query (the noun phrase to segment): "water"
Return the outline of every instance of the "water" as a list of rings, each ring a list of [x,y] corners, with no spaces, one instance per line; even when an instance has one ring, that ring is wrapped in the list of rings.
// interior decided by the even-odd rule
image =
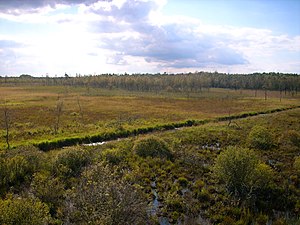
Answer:
[[[83,144],[83,146],[99,146],[104,144],[107,142],[94,142],[96,143]]]

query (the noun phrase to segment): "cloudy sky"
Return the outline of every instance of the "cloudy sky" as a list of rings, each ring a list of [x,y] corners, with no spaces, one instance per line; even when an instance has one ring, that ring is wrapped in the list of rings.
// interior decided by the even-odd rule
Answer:
[[[9,75],[31,74],[37,76],[61,76],[67,73],[72,75],[81,74],[156,72],[176,72],[215,71],[230,73],[273,72],[285,72],[300,73],[300,0],[294,0],[0,0],[0,76]]]

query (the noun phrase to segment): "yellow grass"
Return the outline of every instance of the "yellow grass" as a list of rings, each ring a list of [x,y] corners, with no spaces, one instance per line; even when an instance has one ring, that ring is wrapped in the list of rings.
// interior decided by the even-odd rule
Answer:
[[[40,140],[64,136],[68,136],[92,134],[102,131],[122,128],[128,128],[153,125],[160,123],[164,123],[180,121],[190,119],[203,119],[244,112],[253,111],[258,111],[294,105],[300,105],[300,101],[299,96],[283,96],[280,102],[280,92],[268,92],[268,98],[265,102],[263,91],[257,91],[257,97],[254,97],[254,91],[243,90],[211,89],[198,93],[144,93],[115,90],[92,89],[68,87],[45,87],[41,86],[33,87],[23,86],[25,87],[0,87],[0,107],[6,105],[9,109],[11,124],[10,137],[12,145],[17,145]],[[63,102],[63,112],[60,124],[60,130],[58,134],[54,134],[53,129],[56,118],[55,111],[58,99]],[[3,124],[3,114],[1,111],[0,118],[1,129],[0,132],[0,148],[5,148],[5,132]],[[78,100],[83,112],[83,119],[81,118]]]

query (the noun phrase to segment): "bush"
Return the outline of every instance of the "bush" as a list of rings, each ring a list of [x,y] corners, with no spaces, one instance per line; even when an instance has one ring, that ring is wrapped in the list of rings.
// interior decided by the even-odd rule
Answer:
[[[247,141],[250,147],[263,150],[267,150],[271,148],[274,144],[274,138],[270,132],[265,128],[261,126],[256,126],[252,128],[248,136]]]
[[[103,154],[104,157],[107,162],[113,165],[117,165],[123,161],[124,159],[124,155],[121,154],[120,150],[116,149],[109,149],[105,151]]]
[[[262,188],[269,183],[272,170],[267,165],[260,163],[254,151],[245,148],[229,147],[219,155],[216,160],[214,168],[214,173],[220,180],[224,182],[228,192],[233,193],[237,197],[244,198],[252,191],[256,189]]]
[[[9,198],[5,200],[0,200],[0,224],[13,225],[17,224],[20,225],[41,225],[48,224],[49,220],[49,210],[46,204],[43,203],[38,200],[34,199],[26,198]]]
[[[295,160],[293,165],[296,172],[300,177],[300,156],[296,157],[295,156]]]
[[[281,136],[280,141],[281,144],[288,145],[288,146],[293,145],[297,147],[300,147],[300,133],[294,130],[289,130],[287,131]]]
[[[90,163],[91,161],[90,153],[86,150],[85,150],[78,147],[76,148],[68,149],[63,151],[59,153],[54,163],[54,171],[56,174],[60,174],[67,178],[74,177],[78,176],[81,172],[82,168]]]
[[[39,172],[39,173],[34,174],[32,183],[31,184],[31,190],[33,194],[49,206],[51,215],[55,214],[58,207],[61,206],[63,200],[63,196],[65,192],[64,187],[64,183],[60,182],[59,178],[51,176],[51,175],[45,172],[43,173]]]
[[[159,138],[152,136],[144,138],[143,138],[136,141],[133,148],[137,155],[139,155],[141,157],[155,157],[171,159],[172,157],[172,155],[169,147],[166,142]]]
[[[267,165],[263,163],[259,163],[256,167],[253,179],[253,186],[256,188],[263,189],[267,187],[270,183],[272,178],[274,177],[274,173],[270,166]]]
[[[88,169],[80,179],[78,184],[69,194],[68,199],[70,200],[70,204],[66,205],[65,212],[65,220],[72,224],[132,224],[145,224],[147,215],[146,212],[147,207],[146,200],[140,189],[139,189],[120,178],[114,175],[109,167],[102,164],[98,164]]]
[[[5,193],[5,192],[9,187],[13,186],[17,186],[19,185],[30,177],[32,173],[32,169],[31,166],[26,159],[22,156],[15,156],[11,158],[1,159],[0,160],[0,195]]]

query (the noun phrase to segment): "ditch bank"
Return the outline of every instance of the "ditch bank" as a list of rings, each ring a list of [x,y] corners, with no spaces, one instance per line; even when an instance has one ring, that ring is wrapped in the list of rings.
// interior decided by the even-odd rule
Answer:
[[[282,108],[272,109],[264,111],[252,112],[247,112],[228,116],[218,117],[213,119],[197,120],[187,120],[182,122],[162,124],[149,127],[143,127],[130,130],[120,130],[112,132],[106,132],[94,135],[81,137],[72,137],[68,138],[58,139],[44,141],[37,143],[33,144],[42,151],[49,151],[55,149],[82,144],[86,144],[86,145],[94,143],[100,143],[119,139],[120,138],[124,138],[136,136],[142,134],[146,134],[159,131],[163,131],[172,130],[184,127],[198,126],[213,122],[217,122],[230,121],[250,117],[261,115],[268,114],[290,110],[300,108],[300,104],[299,106],[294,106]]]

